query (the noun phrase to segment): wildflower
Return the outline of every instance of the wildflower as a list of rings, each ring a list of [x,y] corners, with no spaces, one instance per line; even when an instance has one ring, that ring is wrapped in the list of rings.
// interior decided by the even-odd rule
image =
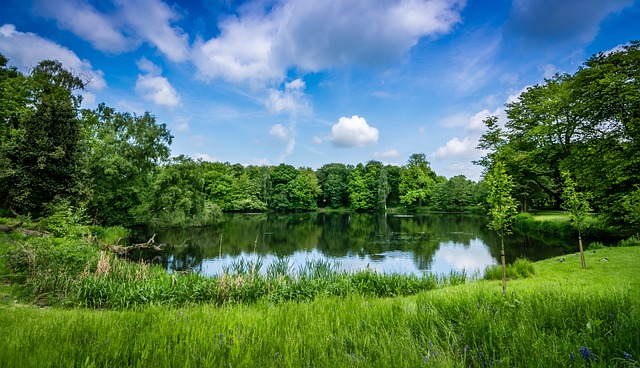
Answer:
[[[609,315],[611,319],[614,319],[615,318],[615,314],[611,313],[609,314],[611,315]]]
[[[631,360],[632,356],[632,355],[626,352],[624,352],[623,355],[626,361],[627,360]]]
[[[573,360],[575,359],[575,357],[574,353],[570,353],[570,359]]]

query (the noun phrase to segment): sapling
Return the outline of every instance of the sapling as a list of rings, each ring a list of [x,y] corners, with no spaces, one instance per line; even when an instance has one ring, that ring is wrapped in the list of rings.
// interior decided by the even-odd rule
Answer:
[[[492,218],[488,225],[490,229],[496,231],[500,237],[501,241],[502,288],[504,294],[506,292],[506,271],[504,241],[504,234],[511,234],[510,226],[516,211],[517,206],[514,199],[511,195],[513,184],[511,176],[507,174],[504,163],[500,161],[496,161],[495,165],[486,176],[486,180],[490,191],[487,201],[490,207],[488,213]]]
[[[582,242],[581,233],[585,226],[585,220],[588,214],[591,209],[588,202],[588,193],[580,192],[576,190],[576,184],[567,171],[563,171],[562,176],[564,180],[564,187],[562,196],[563,200],[562,207],[568,211],[570,218],[578,231],[579,249],[581,258],[582,268],[586,270],[586,265]]]

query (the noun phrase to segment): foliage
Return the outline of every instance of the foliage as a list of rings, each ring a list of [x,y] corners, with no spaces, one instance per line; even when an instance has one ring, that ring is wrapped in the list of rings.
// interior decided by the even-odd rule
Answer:
[[[490,191],[487,200],[490,207],[489,212],[491,220],[488,226],[492,230],[496,231],[501,237],[510,233],[510,226],[516,213],[516,204],[511,194],[513,186],[512,179],[506,172],[504,164],[499,160],[487,175],[486,180]]]
[[[436,181],[436,174],[432,171],[426,158],[425,154],[412,154],[409,159],[407,164],[401,172],[400,182],[399,187],[400,199],[402,203],[408,206],[421,206],[431,199],[435,189]]]
[[[640,99],[637,93],[640,83],[640,42],[634,41],[614,52],[597,54],[592,57],[573,75],[556,75],[539,85],[532,86],[520,95],[517,100],[508,104],[506,111],[508,120],[501,129],[494,117],[485,122],[489,128],[480,140],[479,147],[490,152],[477,163],[489,169],[497,159],[504,161],[508,173],[513,177],[516,187],[517,197],[524,211],[531,207],[560,209],[564,182],[561,172],[568,171],[573,179],[580,183],[582,191],[590,193],[590,204],[608,224],[618,226],[622,229],[637,228],[636,192],[640,181],[640,150],[638,146]]]
[[[569,172],[565,171],[561,174],[564,180],[564,188],[562,197],[563,199],[563,208],[568,211],[570,218],[574,223],[579,232],[581,231],[585,225],[585,221],[591,209],[588,202],[589,195],[586,193],[577,191],[575,182],[573,180]]]
[[[35,66],[28,77],[19,77],[15,70],[3,68],[2,97],[7,97],[8,101],[2,101],[2,124],[3,138],[0,147],[0,193],[4,198],[4,205],[24,214],[31,214],[36,217],[41,215],[45,209],[46,204],[57,198],[78,201],[82,192],[82,155],[83,147],[81,123],[77,115],[80,99],[73,91],[84,88],[84,82],[77,76],[62,67],[61,62],[45,60]],[[7,96],[7,92],[18,91],[17,97]]]
[[[87,153],[87,163],[92,194],[87,210],[96,223],[111,225],[115,224],[130,225],[144,223],[143,219],[150,216],[141,217],[141,206],[150,207],[150,203],[143,203],[145,198],[154,198],[149,191],[153,186],[153,173],[158,164],[168,159],[172,137],[165,124],[158,124],[154,116],[147,112],[140,116],[119,112],[101,103],[95,110],[83,110],[83,118],[87,127],[87,136],[89,149]]]

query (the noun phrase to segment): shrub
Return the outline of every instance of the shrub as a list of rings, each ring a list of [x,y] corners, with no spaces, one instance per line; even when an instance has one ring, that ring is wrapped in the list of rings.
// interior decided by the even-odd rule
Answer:
[[[620,246],[626,247],[633,246],[640,246],[640,235],[636,234],[626,239],[622,240],[617,244]]]
[[[514,263],[506,266],[506,275],[508,279],[526,278],[532,275],[535,275],[535,269],[533,263],[528,260],[524,258],[518,258]],[[502,280],[502,270],[500,265],[494,265],[486,268],[483,279],[486,280]]]

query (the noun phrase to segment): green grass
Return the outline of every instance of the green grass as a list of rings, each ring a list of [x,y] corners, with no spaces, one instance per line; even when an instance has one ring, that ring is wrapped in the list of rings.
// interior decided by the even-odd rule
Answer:
[[[275,304],[263,299],[253,304],[218,307],[207,304],[182,308],[148,307],[140,310],[102,311],[79,309],[38,308],[7,302],[0,306],[0,367],[60,366],[249,367],[481,367],[485,366],[524,367],[567,367],[604,366],[637,367],[640,354],[640,247],[606,248],[587,254],[587,270],[581,270],[579,257],[570,255],[535,263],[536,274],[528,278],[508,281],[506,295],[502,295],[500,281],[479,281],[420,293],[410,297],[376,298],[354,294],[342,297],[322,297],[306,302],[290,302]],[[588,354],[586,361],[580,353],[581,349]]]

